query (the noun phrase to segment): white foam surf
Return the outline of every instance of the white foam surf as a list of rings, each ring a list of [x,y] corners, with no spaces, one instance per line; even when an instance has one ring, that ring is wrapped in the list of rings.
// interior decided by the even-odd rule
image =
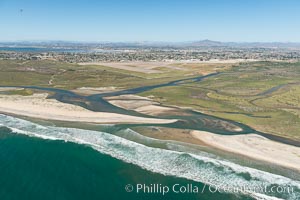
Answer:
[[[107,133],[80,129],[49,126],[43,126],[24,120],[0,114],[0,126],[4,126],[11,129],[15,133],[52,140],[60,140],[87,145],[104,154],[106,154],[129,163],[137,165],[147,170],[161,174],[185,178],[215,186],[221,188],[239,188],[243,186],[246,188],[269,187],[276,185],[283,187],[294,187],[294,193],[284,193],[280,194],[280,198],[293,200],[300,198],[300,182],[289,178],[236,164],[225,160],[221,160],[204,155],[200,155],[150,147]],[[269,195],[271,194],[255,191],[246,191],[246,193],[258,199],[278,199]]]

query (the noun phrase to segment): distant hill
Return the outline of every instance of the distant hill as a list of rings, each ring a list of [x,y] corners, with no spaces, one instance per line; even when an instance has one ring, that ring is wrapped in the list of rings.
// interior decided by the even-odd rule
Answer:
[[[181,48],[188,47],[201,48],[216,47],[220,48],[224,47],[224,48],[228,47],[233,48],[295,48],[300,49],[300,43],[286,42],[223,42],[210,40],[206,39],[206,40],[193,41],[179,42],[169,42],[159,41],[155,42],[149,41],[125,42],[87,42],[65,41],[28,41],[6,42],[0,42],[0,47],[21,47],[19,46],[26,47],[53,47],[57,48],[61,47],[76,48],[83,48],[104,47],[118,48],[135,47],[141,48],[154,47],[158,48],[161,47],[168,47]]]
[[[208,40],[200,40],[202,41],[187,42],[183,45],[185,46],[196,47],[250,47],[255,48],[253,47],[268,48],[300,48],[300,43],[284,42],[224,42]]]
[[[218,41],[206,40],[202,40],[200,41],[196,41],[188,43],[186,43],[186,45],[191,46],[196,46],[209,47],[220,46],[224,46],[227,44]]]

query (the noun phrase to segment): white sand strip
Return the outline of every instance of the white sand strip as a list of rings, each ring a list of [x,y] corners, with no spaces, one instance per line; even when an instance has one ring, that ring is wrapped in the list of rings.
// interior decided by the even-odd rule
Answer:
[[[53,120],[66,121],[72,121],[83,122],[112,124],[119,123],[149,123],[162,124],[175,122],[177,120],[156,119],[150,118],[138,117],[126,115],[113,113],[99,112],[94,112],[83,108],[79,106],[63,103],[53,99],[46,99],[47,94],[35,94],[31,96],[9,95],[0,95],[0,112],[2,112],[25,116],[36,118]]]
[[[251,158],[276,164],[277,165],[293,169],[300,171],[300,148],[293,146],[273,141],[262,136],[256,134],[238,135],[220,135],[208,132],[202,131],[191,131],[191,135],[195,138],[200,140],[208,145],[224,151],[230,152],[246,156]]]

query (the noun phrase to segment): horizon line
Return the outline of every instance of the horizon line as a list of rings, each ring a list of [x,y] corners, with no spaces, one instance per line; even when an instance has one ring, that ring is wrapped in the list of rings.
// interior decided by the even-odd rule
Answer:
[[[228,41],[212,40],[208,39],[192,40],[170,41],[164,40],[135,40],[137,41],[129,40],[112,41],[108,40],[70,40],[56,39],[42,40],[36,39],[38,40],[0,40],[0,43],[16,43],[29,42],[33,43],[48,42],[58,42],[77,43],[186,43],[201,42],[205,42],[205,41],[209,42],[228,43],[238,43],[236,44],[246,43],[250,44],[251,43],[278,43],[289,44],[287,43],[296,44],[300,44],[300,41]]]

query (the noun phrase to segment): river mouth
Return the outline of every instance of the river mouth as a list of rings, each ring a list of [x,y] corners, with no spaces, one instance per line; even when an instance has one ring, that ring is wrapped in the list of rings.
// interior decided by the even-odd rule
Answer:
[[[162,84],[146,86],[124,90],[105,93],[91,95],[89,96],[82,95],[66,90],[54,88],[48,88],[36,86],[0,86],[1,87],[25,88],[48,92],[52,94],[47,98],[52,98],[61,102],[80,106],[89,110],[97,112],[108,112],[143,117],[154,118],[156,117],[144,114],[131,110],[121,108],[111,104],[103,98],[114,96],[129,94],[136,94],[157,88],[169,86],[176,86],[188,83],[201,82],[203,79],[221,74],[218,72],[202,76],[194,77],[177,80]],[[118,125],[121,129],[146,125],[151,126],[165,127],[182,129],[186,129],[206,131],[218,134],[227,135],[249,134],[253,133],[261,135],[269,139],[294,146],[300,147],[300,142],[286,138],[265,133],[259,132],[244,124],[229,120],[216,117],[191,110],[179,108],[179,112],[175,115],[164,115],[159,117],[162,119],[177,119],[177,122],[168,124],[122,124]]]
[[[290,184],[296,192],[292,194],[274,194],[267,191],[264,194],[256,191],[248,191],[245,193],[240,193],[255,198],[268,198],[268,196],[275,196],[286,199],[297,199],[300,195],[299,191],[300,185],[298,181],[299,176],[294,176],[292,171],[285,172],[281,169],[269,169],[265,163],[247,163],[240,160],[238,156],[234,158],[208,148],[184,144],[177,142],[160,141],[143,136],[131,130],[137,127],[148,126],[180,129],[201,130],[223,135],[234,135],[254,133],[267,136],[243,124],[228,120],[223,119],[187,109],[178,108],[180,112],[176,114],[159,116],[162,119],[177,119],[177,122],[168,124],[121,124],[105,126],[103,125],[94,125],[90,130],[82,129],[82,124],[77,128],[67,128],[51,126],[44,126],[15,118],[1,115],[1,122],[3,126],[16,133],[48,140],[56,140],[81,144],[87,146],[101,153],[138,166],[149,171],[169,176],[173,176],[212,185],[216,187],[236,187],[241,184],[251,188],[257,185],[269,188],[275,185],[279,187],[286,187]],[[164,84],[136,88],[120,91],[96,95],[85,96],[66,90],[33,86],[26,86],[20,87],[51,93],[48,98],[52,98],[62,102],[80,106],[96,112],[109,112],[134,116],[139,116],[153,118],[155,117],[139,113],[134,111],[121,108],[113,105],[104,99],[104,97],[126,94],[134,94],[160,87],[181,85],[186,82],[200,81],[207,76],[192,78],[174,81]],[[289,140],[278,137],[268,137],[274,140],[293,145],[298,146],[299,144]],[[216,75],[215,73],[208,76]]]
[[[124,90],[112,92],[93,95],[87,96],[82,95],[66,90],[53,88],[49,88],[34,86],[19,86],[19,88],[26,88],[49,92],[54,93],[48,97],[53,98],[61,102],[80,106],[92,111],[99,112],[109,112],[143,117],[154,118],[154,117],[130,110],[124,109],[113,105],[103,98],[105,97],[122,95],[127,94],[136,94],[157,88],[165,87],[170,86],[176,86],[181,85],[187,83],[199,82],[206,78],[218,75],[219,73],[213,73],[207,75],[177,80],[162,84],[146,86]],[[179,111],[176,115],[164,115],[159,118],[166,119],[177,119],[177,122],[171,124],[161,125],[163,126],[175,128],[201,130],[208,131],[219,134],[224,134],[228,135],[233,134],[239,134],[256,133],[257,131],[243,124],[238,123],[233,121],[227,120],[186,109],[179,109],[178,107]],[[135,124],[130,125],[133,126],[140,126]],[[156,124],[147,124],[150,125],[158,125]],[[8,87],[6,86],[0,86],[1,87]],[[127,123],[125,126],[129,126]]]
[[[89,131],[105,132],[105,133],[120,137],[130,141],[150,147],[168,150],[172,150],[180,152],[190,153],[194,154],[203,153],[207,153],[216,158],[217,159],[221,158],[228,161],[244,166],[257,169],[271,173],[276,174],[287,177],[293,179],[300,180],[300,176],[299,172],[289,168],[287,168],[274,164],[260,160],[254,159],[250,159],[242,155],[220,150],[210,146],[199,144],[195,144],[177,139],[167,139],[156,138],[152,135],[148,135],[143,133],[140,129],[159,129],[162,127],[155,126],[141,125],[137,126],[130,124],[128,125],[124,124],[120,125],[106,124],[98,124],[78,122],[68,122],[48,120],[37,119],[26,117],[19,116],[15,116],[15,117],[33,122],[39,124],[43,126],[60,127],[82,129]]]
[[[47,140],[56,140],[75,143],[91,147],[102,154],[108,155],[123,161],[127,163],[131,163],[149,171],[162,174],[168,176],[173,176],[220,187],[237,187],[243,185],[250,188],[256,186],[267,187],[267,188],[275,186],[282,187],[292,186],[294,191],[292,195],[286,193],[282,194],[262,193],[254,191],[247,191],[246,194],[253,197],[266,197],[275,195],[280,198],[289,199],[297,199],[300,194],[300,182],[278,175],[256,169],[243,166],[230,162],[205,152],[191,153],[186,148],[179,150],[182,146],[166,142],[166,148],[161,148],[153,147],[131,141],[115,135],[101,131],[95,131],[73,128],[67,128],[52,126],[47,126],[41,125],[24,120],[4,115],[0,115],[1,125],[5,130],[9,129],[14,133],[41,138]],[[127,134],[131,131],[128,129],[121,131],[121,134]]]
[[[109,112],[128,115],[155,118],[155,117],[139,113],[134,111],[121,108],[113,105],[103,98],[105,97],[122,95],[127,94],[136,94],[157,88],[181,85],[186,83],[190,83],[199,82],[206,78],[215,76],[221,73],[217,72],[203,76],[188,78],[177,80],[162,84],[146,86],[124,90],[113,92],[99,94],[87,96],[82,95],[66,90],[53,88],[49,88],[34,86],[19,86],[19,88],[26,88],[49,92],[54,93],[48,98],[53,98],[64,103],[67,103],[80,106],[92,111],[99,112]],[[256,133],[257,131],[245,125],[236,122],[215,117],[207,115],[201,113],[186,109],[180,109],[180,114],[170,116],[166,115],[159,118],[166,119],[176,119],[179,121],[174,123],[166,125],[162,125],[164,126],[183,129],[190,129],[210,131],[214,133],[221,134],[239,134]],[[156,124],[148,124],[151,125],[158,125]],[[239,131],[234,130],[239,128]],[[0,86],[1,87],[8,87],[6,86]],[[133,126],[139,126],[137,125],[130,125]],[[128,124],[124,126],[129,126]]]

